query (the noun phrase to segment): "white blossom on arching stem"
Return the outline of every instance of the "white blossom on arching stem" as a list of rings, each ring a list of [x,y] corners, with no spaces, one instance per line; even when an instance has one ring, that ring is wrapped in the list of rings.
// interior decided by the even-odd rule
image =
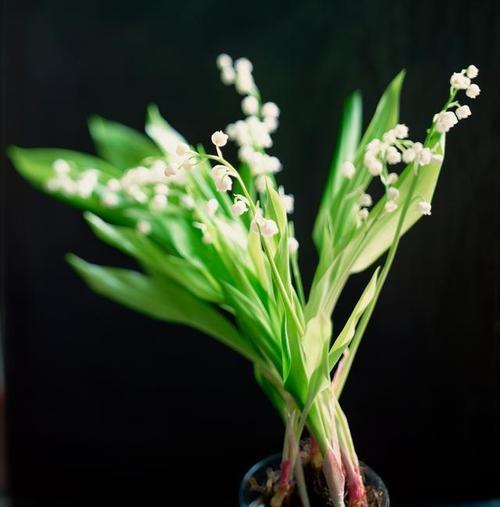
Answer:
[[[383,165],[381,161],[374,156],[373,156],[371,152],[367,152],[365,155],[364,160],[365,165],[368,169],[370,173],[373,176],[378,176],[382,173],[383,167]]]
[[[229,171],[227,167],[220,164],[213,167],[211,171],[211,175],[214,182],[218,191],[223,192],[230,191],[232,188],[232,180],[229,175]]]
[[[263,236],[266,237],[271,237],[277,234],[279,231],[278,227],[275,221],[270,219],[262,219],[259,224],[260,231]]]
[[[193,209],[195,205],[194,199],[189,195],[183,195],[181,198],[181,205],[188,209]]]
[[[176,148],[176,154],[180,157],[182,157],[187,155],[192,152],[191,151],[190,147],[185,143],[179,143]]]
[[[416,156],[416,152],[414,148],[409,148],[405,150],[404,149],[402,157],[404,162],[408,164],[414,161]]]
[[[235,78],[235,86],[238,93],[245,95],[252,93],[254,91],[255,85],[252,74],[250,72],[237,70]]]
[[[232,59],[228,54],[222,53],[217,56],[216,63],[218,68],[222,70],[223,69],[232,66]]]
[[[384,207],[385,211],[389,213],[391,213],[395,211],[398,207],[397,203],[393,201],[389,200],[390,201],[387,201]]]
[[[187,171],[190,171],[195,167],[196,163],[197,162],[191,159],[186,159],[182,164],[182,168]]]
[[[480,94],[480,87],[476,84],[472,84],[467,88],[466,93],[465,91],[467,97],[474,99]]]
[[[237,199],[233,204],[231,208],[232,213],[236,216],[240,216],[245,213],[248,209],[247,205],[246,200],[241,199]]]
[[[245,145],[240,147],[238,151],[238,155],[239,159],[243,162],[249,163],[254,155],[255,151],[251,146]]]
[[[396,134],[394,129],[391,129],[383,134],[383,142],[389,144],[389,145],[395,143],[396,139]]]
[[[401,160],[401,153],[393,146],[389,146],[386,151],[386,157],[387,163],[393,165],[397,164],[402,161]]]
[[[215,132],[211,135],[211,140],[213,144],[217,147],[222,147],[226,145],[229,136],[222,131],[220,130]]]
[[[454,112],[448,111],[442,111],[436,115],[434,119],[436,131],[440,133],[445,133],[449,131],[458,121],[456,116]]]
[[[90,181],[81,178],[76,184],[76,192],[80,197],[85,198],[89,198],[92,194],[95,189],[96,184]],[[103,199],[103,205],[111,207],[118,205],[118,197],[115,193],[111,191],[107,193],[115,197],[109,197]]]
[[[372,157],[373,156],[377,155],[380,149],[381,144],[382,144],[380,140],[378,139],[374,139],[368,143],[366,147],[366,153],[371,153]]]
[[[218,191],[223,192],[227,192],[231,190],[232,188],[232,179],[227,175],[226,175],[215,181],[216,187]]]
[[[277,118],[269,116],[265,116],[263,121],[267,128],[270,133],[272,133],[276,131],[279,125]]]
[[[282,170],[282,165],[280,160],[275,156],[267,156],[267,154],[264,160],[264,166],[265,170],[273,174],[277,173]]]
[[[158,194],[153,197],[153,198],[151,202],[151,208],[154,210],[160,210],[164,209],[167,205],[168,201],[166,195],[162,194]]]
[[[138,232],[142,235],[148,235],[150,234],[152,229],[151,225],[148,221],[142,220],[137,223],[136,228]]]
[[[385,183],[388,185],[392,185],[396,183],[398,181],[399,177],[397,173],[393,172],[388,174]]]
[[[358,204],[363,207],[368,207],[372,206],[373,202],[371,195],[367,193],[363,193],[359,198],[358,200]]]
[[[237,72],[247,73],[251,73],[253,70],[253,66],[249,59],[245,57],[238,58],[235,62],[234,66]]]
[[[267,184],[267,179],[265,175],[261,175],[257,177],[255,181],[255,186],[258,192],[262,193],[265,192]]]
[[[163,183],[159,183],[154,186],[154,190],[155,194],[166,195],[168,195],[169,191],[169,187],[165,184]]]
[[[366,208],[361,208],[358,212],[358,217],[363,221],[367,219],[369,215],[369,210]]]
[[[221,79],[222,83],[226,85],[230,85],[234,84],[236,78],[236,74],[233,68],[231,67],[224,67],[221,71]]]
[[[395,201],[399,198],[400,194],[399,190],[398,189],[394,187],[390,187],[389,189],[388,187],[387,193],[389,201]]]
[[[299,248],[299,244],[298,240],[294,237],[290,237],[288,240],[288,249],[290,254],[292,255],[296,254]]]
[[[456,117],[460,120],[468,118],[471,114],[471,111],[469,106],[468,105],[464,105],[459,107],[455,110]]]
[[[431,211],[432,207],[430,203],[426,201],[420,201],[418,204],[418,208],[421,214],[424,215],[431,215]]]
[[[342,175],[348,179],[350,179],[354,176],[356,168],[355,167],[353,163],[349,161],[344,161],[341,167],[341,171]]]
[[[407,126],[404,124],[397,124],[395,128],[394,127],[394,132],[397,138],[400,139],[404,139],[408,137],[409,130]]]
[[[170,177],[174,176],[178,173],[178,169],[176,165],[171,163],[169,164],[167,164],[164,171],[165,176]]]
[[[215,214],[215,213],[219,207],[219,203],[216,198],[212,198],[207,202],[206,207],[207,213],[211,216]]]
[[[209,244],[213,243],[213,239],[207,228],[206,224],[199,222],[195,222],[192,224],[202,232],[202,239],[203,243],[208,244]]]
[[[259,103],[258,99],[254,96],[253,95],[249,95],[245,97],[244,98],[241,104],[242,110],[245,115],[255,115],[258,113],[259,109]]]
[[[71,168],[69,164],[66,160],[60,159],[58,159],[54,161],[52,165],[54,170],[56,174],[60,175],[67,174],[69,173]]]
[[[452,87],[458,90],[465,89],[467,89],[470,85],[470,78],[469,78],[461,73],[453,73],[450,79],[450,83]]]
[[[467,68],[466,73],[468,78],[473,79],[477,77],[479,73],[479,69],[474,65],[469,65]]]
[[[278,191],[279,194],[281,198],[285,209],[288,214],[289,214],[293,213],[294,209],[294,196],[291,194],[286,194],[283,186],[279,186]]]
[[[262,107],[262,115],[265,117],[274,118],[278,118],[280,114],[280,110],[278,106],[273,102],[266,102]]]
[[[428,148],[424,148],[417,153],[416,158],[417,163],[421,166],[425,166],[429,164],[432,160],[432,151]]]
[[[109,208],[115,207],[119,204],[119,199],[116,193],[109,191],[107,191],[103,194],[102,199],[102,204],[106,207],[111,207]]]
[[[110,191],[115,192],[116,192],[120,191],[122,186],[121,185],[120,181],[117,179],[113,178],[109,180],[108,180],[107,184],[106,184]]]

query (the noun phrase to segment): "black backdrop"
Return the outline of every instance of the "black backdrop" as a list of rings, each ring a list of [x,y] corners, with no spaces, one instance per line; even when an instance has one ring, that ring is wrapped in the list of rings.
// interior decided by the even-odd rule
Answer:
[[[256,65],[256,78],[266,98],[277,101],[283,112],[274,150],[286,166],[280,178],[296,197],[296,221],[306,279],[310,279],[315,260],[310,231],[332,150],[341,103],[354,87],[363,90],[366,116],[370,115],[384,86],[404,66],[408,72],[403,94],[402,119],[410,125],[414,137],[422,137],[426,125],[445,97],[450,73],[472,62],[479,66],[482,96],[471,104],[473,116],[453,131],[431,218],[422,221],[403,242],[391,276],[356,362],[343,400],[360,456],[384,477],[396,503],[484,498],[500,494],[498,467],[500,409],[499,302],[499,150],[500,10],[497,2],[444,1],[440,2],[373,1],[235,2],[205,0],[163,1],[117,1],[13,0],[4,2],[3,141],[24,146],[55,146],[92,151],[84,120],[93,112],[141,128],[147,103],[155,100],[168,120],[194,142],[207,142],[211,132],[239,116],[239,97],[219,83],[213,60],[220,51],[250,58]],[[176,505],[235,505],[239,478],[250,464],[281,447],[281,423],[253,382],[250,367],[225,348],[190,329],[151,321],[92,294],[64,263],[63,253],[71,250],[94,262],[127,265],[127,261],[92,237],[79,213],[33,190],[13,171],[2,155],[4,222],[4,300],[10,488],[20,505],[91,505],[96,504],[175,505],[172,499],[180,490],[186,498]],[[338,310],[342,318],[363,280],[354,280]]]

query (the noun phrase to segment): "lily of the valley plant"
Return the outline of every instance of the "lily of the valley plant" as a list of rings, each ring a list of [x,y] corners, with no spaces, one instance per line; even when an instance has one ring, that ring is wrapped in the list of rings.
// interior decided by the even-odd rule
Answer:
[[[431,215],[431,202],[444,157],[446,132],[472,113],[459,94],[475,99],[481,90],[471,82],[479,73],[474,65],[451,75],[449,96],[442,109],[433,115],[425,140],[410,140],[408,127],[399,121],[399,102],[404,73],[398,74],[385,91],[363,136],[361,98],[357,92],[347,99],[342,113],[339,137],[312,236],[320,257],[309,295],[304,294],[298,262],[299,246],[290,217],[295,201],[274,179],[282,168],[279,159],[267,152],[273,147],[272,135],[278,127],[279,109],[273,102],[264,102],[252,76],[252,63],[243,57],[234,62],[225,53],[216,59],[223,83],[234,86],[243,97],[241,105],[245,118],[213,133],[208,153],[200,146],[191,145],[164,120],[155,106],[149,107],[144,135],[120,124],[93,117],[89,126],[100,158],[62,149],[10,149],[10,157],[20,173],[35,185],[61,200],[86,211],[84,216],[97,237],[135,259],[141,271],[93,265],[71,254],[67,259],[93,290],[119,303],[156,318],[193,326],[235,350],[253,364],[256,380],[279,413],[286,427],[280,479],[270,505],[278,507],[295,489],[305,507],[310,505],[302,467],[304,458],[298,445],[304,432],[311,436],[310,462],[323,469],[334,506],[366,504],[365,486],[347,421],[339,400],[353,361],[391,267],[402,235],[424,215]],[[336,322],[334,335],[331,316],[350,276],[370,268],[378,260],[369,281],[346,322]],[[224,152],[229,139],[238,146],[238,163],[228,161]],[[376,203],[368,191],[378,185],[384,193]]]

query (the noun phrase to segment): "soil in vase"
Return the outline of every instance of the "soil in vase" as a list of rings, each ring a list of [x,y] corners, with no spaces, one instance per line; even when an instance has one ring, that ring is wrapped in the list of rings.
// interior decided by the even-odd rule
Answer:
[[[248,471],[241,484],[240,493],[240,507],[271,507],[271,500],[276,490],[279,479],[279,474],[281,455],[275,454],[259,462]],[[325,478],[321,470],[309,463],[304,463],[304,471],[311,507],[332,507],[333,505],[329,497],[329,493]],[[380,477],[366,465],[360,462],[367,495],[367,507],[389,507],[389,496],[387,488]],[[303,507],[295,487],[293,493],[283,502],[282,507]],[[347,496],[345,506],[349,506],[349,500]]]

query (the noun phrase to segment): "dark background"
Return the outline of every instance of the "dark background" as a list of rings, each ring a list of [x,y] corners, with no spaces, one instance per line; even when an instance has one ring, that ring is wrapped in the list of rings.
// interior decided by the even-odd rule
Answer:
[[[310,280],[316,259],[309,235],[331,155],[342,102],[354,87],[364,92],[366,122],[387,82],[404,66],[408,72],[402,99],[402,120],[410,125],[412,138],[422,138],[426,126],[447,96],[449,74],[471,63],[477,64],[482,95],[470,104],[474,115],[450,132],[446,160],[430,219],[422,220],[403,241],[389,281],[356,361],[343,400],[360,456],[385,478],[394,504],[477,499],[500,495],[499,463],[500,389],[499,317],[500,159],[500,11],[498,2],[446,1],[437,2],[375,1],[233,2],[205,0],[163,1],[9,1],[3,2],[3,144],[61,147],[92,151],[85,120],[93,112],[141,129],[147,102],[156,101],[169,121],[193,142],[208,142],[210,133],[240,116],[238,95],[220,84],[213,60],[221,50],[253,60],[256,79],[267,100],[276,100],[283,112],[273,151],[285,163],[281,180],[296,197],[296,221],[306,279]],[[62,260],[68,250],[94,262],[127,265],[127,261],[93,237],[77,212],[32,189],[15,173],[2,154],[3,171],[4,309],[10,490],[19,505],[205,505],[236,506],[239,478],[253,462],[281,448],[282,425],[253,381],[250,367],[239,357],[192,329],[151,321],[92,294]],[[361,285],[354,279],[339,307],[339,319],[345,315]],[[181,492],[184,501],[172,501]]]

